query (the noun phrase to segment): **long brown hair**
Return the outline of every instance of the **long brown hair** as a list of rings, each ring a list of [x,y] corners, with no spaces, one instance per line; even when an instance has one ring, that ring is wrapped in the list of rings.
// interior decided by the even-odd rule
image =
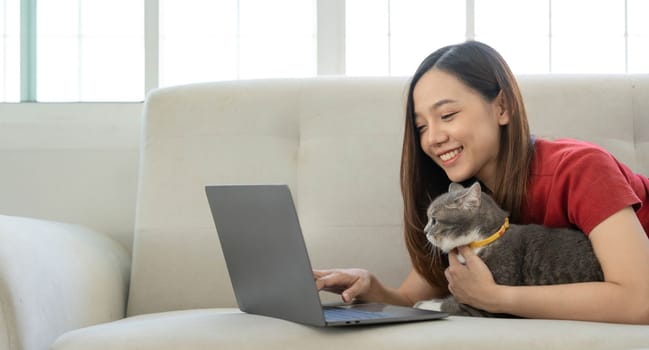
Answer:
[[[413,91],[416,84],[425,73],[432,69],[438,69],[451,74],[491,102],[501,94],[510,117],[509,123],[501,127],[496,183],[491,194],[498,204],[510,213],[512,222],[519,222],[521,210],[524,201],[533,153],[533,147],[527,117],[519,87],[510,69],[500,54],[488,45],[475,41],[468,41],[463,43],[444,47],[432,53],[421,63],[410,82],[408,91],[405,118],[405,125],[400,172],[404,211],[405,240],[415,270],[433,285],[444,288],[448,285],[443,271],[448,265],[448,259],[428,243],[423,232],[427,220],[426,209],[432,199],[447,191],[450,181],[445,172],[430,159],[421,149],[419,135],[415,126]]]

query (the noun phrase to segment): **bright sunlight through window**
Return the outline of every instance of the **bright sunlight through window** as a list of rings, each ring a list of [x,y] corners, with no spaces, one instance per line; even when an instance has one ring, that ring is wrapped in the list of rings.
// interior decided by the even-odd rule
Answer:
[[[0,0],[0,102],[38,101],[43,102],[109,101],[142,101],[147,91],[159,87],[200,82],[245,79],[313,77],[322,74],[360,76],[411,75],[426,56],[440,47],[470,39],[480,40],[496,48],[508,62],[515,74],[604,74],[649,73],[649,0],[264,0]]]
[[[480,40],[492,46],[502,54],[516,74],[576,73],[593,74],[649,73],[649,22],[645,19],[649,11],[649,0],[554,0],[505,0],[445,1],[423,0],[346,0],[346,75],[411,75],[427,54],[444,45],[471,39]]]
[[[143,1],[121,0],[37,0],[37,96],[39,101],[105,101],[142,100],[144,93],[144,50]]]
[[[215,1],[193,0],[160,0],[160,86],[166,86],[187,83],[207,81],[256,78],[291,77],[316,76],[316,2],[312,0],[227,0]]]
[[[346,0],[346,74],[354,76],[365,75],[411,75],[426,55],[436,48],[463,41],[465,37],[466,19],[465,1],[423,0],[401,0],[397,1],[381,0]]]
[[[20,0],[0,0],[0,102],[18,102],[20,98]]]

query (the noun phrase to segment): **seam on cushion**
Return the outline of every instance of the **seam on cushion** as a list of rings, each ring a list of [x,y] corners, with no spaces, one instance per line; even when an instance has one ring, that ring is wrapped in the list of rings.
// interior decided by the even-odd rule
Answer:
[[[295,124],[297,136],[297,141],[295,156],[295,170],[294,168],[295,193],[292,194],[294,198],[296,208],[299,214],[300,202],[300,174],[302,154],[302,142],[303,138],[302,133],[302,127],[304,116],[306,112],[304,101],[305,89],[314,82],[309,80],[309,83],[303,78],[295,86],[296,91],[295,96],[296,94],[296,111]]]

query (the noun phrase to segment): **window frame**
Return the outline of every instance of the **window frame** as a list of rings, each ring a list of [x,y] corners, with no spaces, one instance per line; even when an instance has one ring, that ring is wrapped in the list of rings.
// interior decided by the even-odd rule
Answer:
[[[317,76],[334,75],[345,75],[345,22],[345,12],[346,0],[316,0],[317,15],[316,72]],[[20,0],[21,15],[20,54],[21,71],[20,76],[20,102],[38,102],[36,94],[37,75],[36,24],[36,0]],[[159,87],[159,63],[160,35],[159,0],[144,0],[144,97],[150,91]],[[465,0],[466,6],[466,34],[465,39],[470,40],[475,38],[475,0]],[[624,0],[625,25],[624,32],[624,42],[625,72],[629,73],[628,12],[628,0]],[[547,0],[550,10],[548,14],[549,28],[549,70],[548,74],[552,74],[552,0]],[[134,102],[132,101],[116,101],[120,102]]]

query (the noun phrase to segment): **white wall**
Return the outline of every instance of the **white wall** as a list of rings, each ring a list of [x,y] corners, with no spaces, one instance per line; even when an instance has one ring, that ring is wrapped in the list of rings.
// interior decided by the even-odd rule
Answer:
[[[38,103],[14,104],[0,103],[0,214],[33,217],[81,224],[108,234],[130,249],[132,233],[134,225],[142,103]]]

